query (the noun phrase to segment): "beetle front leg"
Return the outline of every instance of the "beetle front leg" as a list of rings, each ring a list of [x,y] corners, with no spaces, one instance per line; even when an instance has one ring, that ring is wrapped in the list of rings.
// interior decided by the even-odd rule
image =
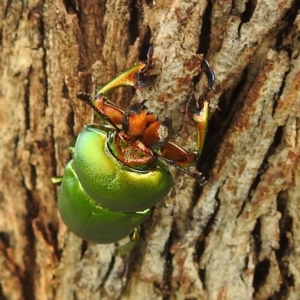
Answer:
[[[148,50],[147,56],[147,60],[134,65],[126,71],[122,73],[108,83],[98,91],[95,97],[91,99],[89,94],[81,92],[77,94],[77,97],[93,108],[94,111],[98,114],[106,121],[110,124],[118,131],[120,130],[118,126],[122,124],[123,117],[125,112],[119,108],[113,103],[107,99],[107,95],[115,89],[122,86],[132,86],[137,89],[141,89],[150,87],[154,82],[157,76],[158,75],[148,75],[146,74],[152,63],[153,48],[152,44]]]
[[[120,131],[119,127],[116,125],[120,125],[124,114],[124,111],[115,106],[105,99],[103,95],[100,94],[96,100],[91,99],[89,94],[84,92],[81,92],[77,93],[77,98],[81,100],[91,107],[94,111],[98,114],[107,122],[114,127],[116,131]]]
[[[201,154],[206,135],[207,131],[209,115],[209,102],[206,100],[201,100],[197,102],[196,101],[194,95],[191,95],[188,101],[187,108],[189,114],[192,118],[196,125],[196,136],[197,134],[196,143],[196,149],[198,158]]]
[[[208,62],[203,59],[202,62],[202,67],[206,75],[208,84],[206,88],[197,101],[193,95],[191,95],[188,101],[187,105],[187,109],[188,113],[196,124],[197,137],[196,144],[196,150],[198,153],[198,158],[201,154],[206,135],[207,131],[209,116],[209,102],[206,98],[208,94],[211,90],[215,82],[215,75]]]
[[[164,161],[170,165],[192,177],[197,181],[199,185],[204,185],[206,182],[205,177],[199,172],[198,171],[194,172],[189,171],[186,167],[193,166],[195,165],[198,158],[198,151],[188,152],[184,149],[171,142],[168,142],[167,144],[163,146],[160,150],[161,154],[156,154],[158,158],[159,158]]]
[[[183,168],[195,165],[197,160],[201,154],[207,131],[209,116],[209,101],[205,99],[207,95],[211,90],[215,81],[215,75],[209,64],[206,60],[202,60],[202,67],[206,75],[208,83],[206,88],[197,101],[192,94],[188,100],[187,107],[188,113],[196,124],[196,132],[197,136],[196,141],[196,147],[194,151],[188,152],[182,148],[171,142],[169,142],[162,147],[161,148],[161,153],[158,157],[178,169],[186,173],[196,179],[199,184],[203,185],[205,181],[204,177],[198,172],[193,173]]]
[[[146,75],[146,74],[152,63],[153,47],[152,44],[148,50],[147,56],[147,60],[134,65],[126,71],[121,73],[121,74],[112,80],[99,90],[96,95],[95,99],[100,95],[107,95],[113,90],[119,87],[124,86],[132,86],[137,89],[141,89],[150,87],[156,79],[157,75]]]

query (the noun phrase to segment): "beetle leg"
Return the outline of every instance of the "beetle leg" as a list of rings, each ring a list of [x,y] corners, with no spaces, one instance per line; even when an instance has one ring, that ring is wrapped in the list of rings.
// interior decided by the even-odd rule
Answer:
[[[202,67],[204,71],[207,78],[207,86],[205,90],[200,97],[200,99],[204,99],[211,90],[214,84],[216,79],[215,76],[214,72],[211,68],[207,60],[203,59],[202,62]]]
[[[118,131],[120,131],[117,125],[121,125],[124,115],[124,111],[120,109],[114,104],[109,101],[106,97],[111,91],[119,87],[124,86],[132,86],[138,89],[146,88],[151,86],[154,82],[157,76],[158,75],[145,75],[151,65],[152,62],[153,48],[152,44],[149,48],[147,55],[147,60],[136,64],[126,71],[122,73],[107,84],[98,91],[95,97],[91,99],[89,94],[81,92],[77,94],[77,97],[93,108],[93,110],[101,116],[106,121],[110,124]]]
[[[160,150],[161,156],[165,157],[165,158],[173,161],[178,165],[182,167],[187,167],[195,165],[195,163],[198,157],[198,152],[196,151],[189,152],[172,142],[169,142],[162,146]]]
[[[104,100],[104,96],[100,94],[98,95],[97,99],[91,100],[89,93],[80,92],[78,93],[77,94],[77,98],[81,100],[91,107],[94,111],[98,114],[107,122],[112,125],[115,129],[115,130],[119,132],[120,130],[117,125],[122,123],[118,120],[122,120],[124,112],[122,110],[111,104],[108,101]]]
[[[169,142],[162,146],[160,150],[160,154],[157,154],[158,157],[178,169],[186,173],[191,176],[197,180],[199,184],[203,185],[205,181],[204,177],[199,172],[193,173],[183,167],[194,166],[201,153],[206,135],[208,123],[209,115],[209,101],[205,99],[207,95],[211,90],[215,81],[215,75],[209,64],[206,60],[202,60],[202,67],[204,71],[207,78],[208,83],[206,88],[197,101],[192,94],[188,100],[187,107],[188,113],[196,124],[197,137],[196,142],[196,148],[193,152],[188,152],[182,148],[171,142]]]
[[[139,233],[137,228],[134,229],[134,230],[129,236],[130,241],[126,243],[126,244],[119,247],[118,249],[119,255],[120,253],[121,258],[126,259],[126,258],[128,255],[137,244],[139,240]]]
[[[187,105],[187,109],[188,113],[196,124],[197,137],[196,149],[198,157],[200,156],[203,146],[207,131],[208,122],[209,116],[209,101],[205,99],[207,95],[211,90],[215,81],[215,75],[213,71],[210,67],[208,62],[203,59],[202,62],[202,66],[207,78],[208,83],[206,88],[197,101],[193,95],[191,95],[188,101]]]
[[[137,89],[141,89],[150,87],[154,82],[157,76],[158,75],[145,75],[145,73],[147,69],[147,63],[143,62],[140,63],[135,65],[115,78],[99,90],[96,95],[95,98],[100,94],[104,94],[105,95],[109,93],[113,90],[119,87],[124,86],[132,86]]]
[[[136,75],[136,79],[137,83],[136,88],[145,88],[149,87],[153,84],[156,79],[157,75],[145,75],[149,68],[152,64],[152,58],[154,51],[153,45],[150,45],[150,46],[147,53],[147,61],[143,62],[145,63],[145,67],[141,69],[140,70]]]
[[[206,100],[201,100],[197,102],[196,101],[194,95],[191,95],[188,101],[187,105],[187,109],[193,120],[196,124],[196,151],[198,152],[198,156],[200,156],[206,136],[208,123],[209,113],[209,102]]]
[[[168,159],[167,157],[157,154],[156,154],[158,158],[159,158],[177,169],[183,172],[192,177],[197,181],[200,186],[201,184],[201,186],[206,184],[206,180],[204,176],[200,172],[196,171],[197,172],[192,172],[185,168],[179,165],[178,163],[171,159]]]
[[[55,185],[60,186],[63,178],[63,176],[53,176],[51,179],[52,183]]]
[[[132,86],[137,89],[141,89],[150,87],[154,82],[157,76],[158,75],[145,75],[151,65],[152,61],[153,49],[152,44],[149,48],[147,56],[147,60],[134,65],[126,71],[121,73],[121,74],[112,80],[99,90],[95,97],[96,99],[100,93],[106,95],[116,88],[122,86]]]
[[[165,161],[166,162],[172,166],[194,178],[198,183],[200,185],[204,185],[206,182],[205,177],[199,172],[192,172],[185,168],[187,167],[195,165],[196,162],[198,158],[198,151],[188,152],[174,143],[170,142],[167,143],[167,144],[160,149],[161,150],[161,154],[156,154],[158,158]]]

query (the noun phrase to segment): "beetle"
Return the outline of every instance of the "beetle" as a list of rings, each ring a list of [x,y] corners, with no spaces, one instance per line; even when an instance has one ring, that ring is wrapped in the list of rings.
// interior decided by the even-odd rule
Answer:
[[[63,176],[52,180],[61,185],[58,198],[58,208],[63,221],[73,233],[85,240],[96,243],[103,244],[116,242],[133,233],[137,233],[136,229],[149,215],[152,207],[166,197],[174,183],[168,164],[193,177],[202,186],[205,182],[205,178],[198,172],[191,172],[186,168],[195,165],[201,153],[206,134],[209,115],[209,103],[206,97],[212,88],[215,81],[215,75],[206,60],[202,59],[202,66],[207,78],[207,87],[197,101],[192,94],[187,101],[187,111],[193,120],[196,127],[197,137],[195,150],[190,153],[169,140],[172,127],[172,120],[165,117],[160,119],[147,110],[146,101],[134,104],[125,110],[118,107],[108,99],[107,95],[116,88],[122,86],[132,86],[138,89],[148,88],[154,83],[157,75],[149,75],[148,71],[152,64],[153,46],[150,46],[146,60],[134,65],[126,71],[116,77],[99,90],[92,99],[88,93],[78,93],[77,97],[91,107],[109,126],[87,125],[77,137],[75,147],[71,149],[73,158],[67,163]]]

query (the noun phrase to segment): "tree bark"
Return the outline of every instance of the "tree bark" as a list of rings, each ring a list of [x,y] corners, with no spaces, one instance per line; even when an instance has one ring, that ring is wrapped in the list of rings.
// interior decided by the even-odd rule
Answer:
[[[300,2],[296,0],[218,1],[193,0],[71,1],[23,1],[14,0],[0,2],[0,71],[0,123],[0,262],[0,299],[18,300],[112,299],[299,299],[300,291],[300,168],[299,164],[300,136],[299,108],[300,104]],[[187,149],[193,149],[195,136],[192,124],[185,115],[184,107],[190,93],[200,95],[206,84],[205,76],[199,77],[202,53],[210,63],[218,80],[209,96],[212,110],[207,139],[197,167],[207,178],[206,187],[198,188],[192,178],[174,170],[175,185],[168,197],[154,208],[152,216],[141,227],[141,240],[125,263],[118,255],[118,244],[98,245],[87,243],[70,233],[62,222],[57,210],[57,190],[50,177],[61,174],[70,157],[69,148],[85,124],[91,124],[92,110],[76,99],[77,92],[83,91],[91,93],[119,73],[145,57],[150,43],[154,44],[154,73],[159,75],[156,84],[148,90],[133,91],[129,88],[118,89],[110,96],[123,109],[132,102],[148,99],[147,106],[159,116],[167,116],[173,118],[174,140]]]

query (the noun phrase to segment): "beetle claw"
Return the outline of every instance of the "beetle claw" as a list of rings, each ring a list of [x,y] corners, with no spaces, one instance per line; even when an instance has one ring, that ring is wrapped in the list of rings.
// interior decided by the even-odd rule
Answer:
[[[137,75],[137,82],[136,87],[139,88],[143,88],[141,89],[147,88],[154,84],[155,81],[157,77],[157,75],[143,75],[139,73]]]
[[[214,72],[211,68],[207,60],[203,59],[202,62],[202,66],[207,78],[208,82],[208,86],[210,90],[211,90],[215,82],[216,78]]]
[[[197,183],[201,186],[203,186],[207,184],[207,180],[206,180],[205,176],[202,175],[202,173],[198,172],[196,174],[195,172],[195,177],[194,177]]]
[[[192,116],[193,115],[199,113],[199,106],[195,98],[194,94],[191,94],[188,100],[187,104],[187,108],[188,114]]]
[[[82,92],[78,92],[77,94],[77,98],[85,102],[86,103],[91,101],[90,96],[90,94],[88,93]]]

